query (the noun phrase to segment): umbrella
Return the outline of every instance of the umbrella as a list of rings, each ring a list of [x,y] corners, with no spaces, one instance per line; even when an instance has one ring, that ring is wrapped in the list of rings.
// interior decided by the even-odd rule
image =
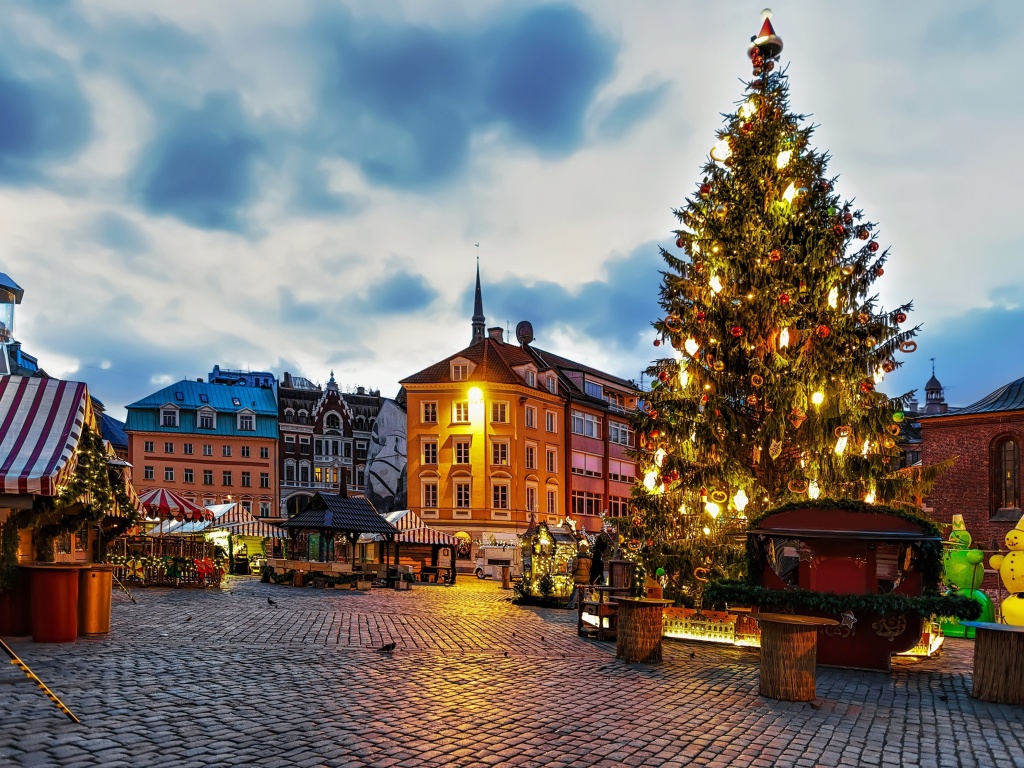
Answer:
[[[139,498],[140,504],[147,517],[154,518],[169,518],[197,520],[213,519],[213,512],[189,501],[175,492],[170,490],[157,488],[143,493]]]

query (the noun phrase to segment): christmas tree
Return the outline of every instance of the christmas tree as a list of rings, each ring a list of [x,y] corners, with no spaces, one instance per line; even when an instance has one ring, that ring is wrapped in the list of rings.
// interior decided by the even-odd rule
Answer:
[[[811,146],[813,127],[789,108],[787,75],[776,65],[783,45],[767,18],[748,50],[754,74],[736,111],[726,116],[694,194],[675,212],[678,254],[661,249],[666,263],[659,300],[665,315],[654,323],[657,347],[672,353],[651,366],[652,388],[635,420],[642,480],[634,491],[632,513],[618,525],[627,549],[651,568],[662,567],[688,581],[699,566],[733,575],[742,558],[734,543],[751,517],[789,502],[831,498],[883,503],[909,501],[925,480],[920,471],[900,470],[899,436],[903,405],[913,392],[889,398],[875,387],[900,364],[896,354],[913,352],[917,327],[906,327],[910,303],[885,311],[871,290],[889,256],[879,243],[877,226],[835,191],[835,179],[827,174],[828,155]]]

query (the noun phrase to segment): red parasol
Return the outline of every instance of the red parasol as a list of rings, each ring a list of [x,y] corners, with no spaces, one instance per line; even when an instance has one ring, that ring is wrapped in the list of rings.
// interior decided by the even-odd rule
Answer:
[[[152,518],[171,518],[197,521],[202,520],[212,520],[214,516],[211,511],[189,501],[175,492],[167,489],[152,489],[140,495],[139,502],[147,517]]]

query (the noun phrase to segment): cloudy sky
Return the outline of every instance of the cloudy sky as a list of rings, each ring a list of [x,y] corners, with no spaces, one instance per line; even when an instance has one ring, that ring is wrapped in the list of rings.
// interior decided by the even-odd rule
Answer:
[[[539,345],[633,379],[652,356],[650,321],[657,317],[658,244],[671,244],[672,208],[691,192],[721,117],[739,97],[750,70],[744,47],[760,25],[761,3],[651,0],[588,2],[201,0],[92,0],[85,2],[0,2],[0,266],[26,289],[17,335],[50,373],[86,381],[113,411],[176,379],[206,375],[213,364],[326,378],[396,394],[398,380],[468,344],[474,259],[479,250],[488,325],[532,320]],[[951,403],[967,404],[1024,373],[1024,265],[1020,205],[1024,163],[1019,55],[1024,3],[773,2],[774,24],[785,42],[794,110],[814,115],[817,147],[830,150],[841,193],[857,199],[894,253],[878,288],[888,306],[913,298],[924,333],[889,391],[923,386],[932,356]]]

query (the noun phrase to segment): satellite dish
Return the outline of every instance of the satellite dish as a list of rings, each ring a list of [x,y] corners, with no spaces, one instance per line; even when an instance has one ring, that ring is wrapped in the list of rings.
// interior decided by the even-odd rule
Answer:
[[[526,346],[534,340],[534,334],[532,324],[528,321],[523,320],[518,323],[516,329],[516,338],[522,346]]]

